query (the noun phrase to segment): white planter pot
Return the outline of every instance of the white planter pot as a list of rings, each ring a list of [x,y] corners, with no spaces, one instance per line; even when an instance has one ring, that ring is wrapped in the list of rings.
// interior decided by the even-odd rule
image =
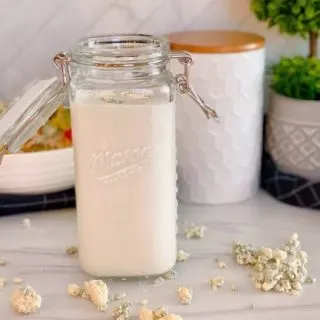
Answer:
[[[255,194],[259,186],[262,140],[263,98],[263,91],[265,56],[265,50],[263,48],[246,52],[219,54],[192,54],[194,61],[191,74],[191,82],[204,100],[216,110],[220,118],[219,124],[212,120],[208,120],[194,103],[188,97],[177,95],[177,137],[178,159],[178,197],[184,201],[196,203],[215,204],[238,202],[249,198]],[[176,65],[176,71],[181,72],[181,66]]]
[[[279,169],[289,173],[303,177],[313,181],[320,181],[320,101],[309,101],[292,99],[275,93],[273,93],[271,99],[271,105],[268,113],[267,136],[267,148],[269,152]]]

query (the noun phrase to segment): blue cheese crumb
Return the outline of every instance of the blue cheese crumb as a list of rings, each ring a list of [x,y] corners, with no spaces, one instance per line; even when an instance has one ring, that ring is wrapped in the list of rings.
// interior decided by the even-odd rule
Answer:
[[[163,307],[158,308],[155,310],[147,309],[146,307],[142,307],[139,312],[139,320],[183,320],[183,319],[180,315],[172,313],[169,313],[167,309]]]
[[[223,261],[218,259],[217,261],[216,259],[217,264],[220,269],[226,269],[228,267],[226,263],[226,262]]]
[[[21,314],[29,314],[37,312],[40,308],[41,307],[42,299],[40,295],[30,286],[25,286],[27,287],[20,287],[15,289],[12,295],[10,300],[12,308],[17,312]]]
[[[195,223],[190,223],[192,224],[188,225],[185,231],[185,235],[187,239],[198,238],[203,238],[207,229],[205,226],[196,225]]]
[[[84,290],[87,295],[94,305],[96,306],[97,310],[102,312],[106,310],[109,298],[108,293],[108,288],[106,284],[106,283],[101,280],[92,280],[88,281],[84,281]]]
[[[211,289],[216,290],[219,288],[221,288],[224,284],[224,279],[222,277],[218,276],[216,277],[215,277],[209,280],[209,287],[210,285]]]
[[[177,275],[178,275],[177,271],[173,269],[170,270],[163,275],[163,278],[166,280],[172,280],[176,279]]]
[[[121,292],[123,293],[117,293],[109,296],[109,302],[117,301],[125,299],[127,295],[125,292]]]
[[[148,304],[148,300],[146,299],[144,299],[140,301],[140,303],[142,306],[146,306]]]
[[[15,284],[19,284],[23,282],[23,279],[19,277],[15,277],[13,280],[14,285]]]
[[[161,319],[167,316],[168,315],[168,311],[166,307],[160,307],[156,308],[153,312],[153,318],[156,320]]]
[[[78,253],[78,249],[77,246],[71,245],[72,246],[67,246],[65,250],[66,254],[70,256],[73,256],[77,254]]]
[[[6,287],[5,286],[7,282],[7,279],[3,277],[0,277],[0,288]]]
[[[31,220],[29,218],[25,218],[24,220],[23,218],[23,225],[26,229],[29,228],[30,228],[31,224]]]
[[[67,290],[68,294],[71,296],[76,297],[80,297],[83,290],[84,289],[79,286],[80,285],[74,284],[69,284]]]
[[[310,282],[307,268],[308,256],[306,252],[302,250],[298,234],[294,233],[285,244],[283,247],[274,249],[265,247],[259,249],[255,249],[250,245],[237,242],[233,242],[233,254],[235,257],[238,264],[247,265],[252,269],[251,274],[256,288],[265,291],[273,291],[281,293],[287,293],[293,295],[298,295],[303,291],[302,284]]]
[[[238,291],[238,287],[234,284],[233,283],[230,287],[231,291],[236,292]]]
[[[187,261],[190,257],[190,254],[186,252],[182,249],[179,249],[177,253],[177,256],[176,261],[179,262],[183,262]]]
[[[154,283],[155,285],[159,285],[163,283],[164,282],[164,278],[163,277],[159,277],[155,279]]]
[[[154,283],[155,285],[159,285],[163,283],[164,281],[168,280],[172,280],[176,279],[178,272],[173,269],[170,270],[161,276],[155,279]]]
[[[309,275],[306,279],[305,283],[308,284],[315,284],[316,282],[316,278],[313,278],[310,276]]]
[[[187,305],[191,304],[193,297],[193,292],[190,288],[184,287],[178,287],[177,292],[178,298],[182,305]]]
[[[127,302],[119,304],[112,310],[112,319],[115,320],[126,320],[130,318],[130,312],[132,308],[132,304]]]
[[[256,310],[256,304],[252,303],[250,306],[250,309],[254,310],[255,308]]]
[[[139,312],[139,320],[154,320],[154,316],[153,311],[144,307],[142,307]]]

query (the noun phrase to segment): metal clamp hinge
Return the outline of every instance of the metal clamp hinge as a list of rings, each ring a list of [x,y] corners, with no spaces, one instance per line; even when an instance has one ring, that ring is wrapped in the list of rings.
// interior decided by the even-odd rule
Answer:
[[[189,70],[191,65],[193,61],[191,55],[186,52],[176,53],[171,54],[171,58],[176,58],[184,67],[184,74],[177,74],[175,77],[177,87],[177,91],[182,94],[186,94],[196,102],[209,120],[212,118],[218,121],[218,116],[215,110],[206,104],[202,98],[198,94],[195,90],[190,83],[189,78]]]
[[[71,58],[67,53],[61,52],[57,54],[56,54],[53,60],[56,67],[61,73],[63,78],[62,79],[64,85],[66,85],[70,82],[71,76],[69,63],[71,60]]]

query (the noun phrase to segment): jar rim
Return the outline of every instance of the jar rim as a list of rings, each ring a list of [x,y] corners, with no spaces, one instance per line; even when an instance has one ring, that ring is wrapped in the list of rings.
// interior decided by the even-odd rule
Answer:
[[[71,51],[71,61],[76,63],[88,65],[95,67],[113,68],[126,67],[131,67],[139,65],[153,64],[160,64],[169,59],[170,48],[168,39],[165,37],[157,36],[146,34],[109,34],[111,35],[91,36],[80,39]]]

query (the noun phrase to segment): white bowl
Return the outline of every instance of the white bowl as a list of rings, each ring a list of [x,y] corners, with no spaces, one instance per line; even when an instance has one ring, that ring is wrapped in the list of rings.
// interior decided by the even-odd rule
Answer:
[[[66,148],[57,150],[36,152],[13,154],[5,155],[0,166],[0,193],[17,194],[37,194],[57,192],[65,190],[74,186],[74,173],[73,148]]]

